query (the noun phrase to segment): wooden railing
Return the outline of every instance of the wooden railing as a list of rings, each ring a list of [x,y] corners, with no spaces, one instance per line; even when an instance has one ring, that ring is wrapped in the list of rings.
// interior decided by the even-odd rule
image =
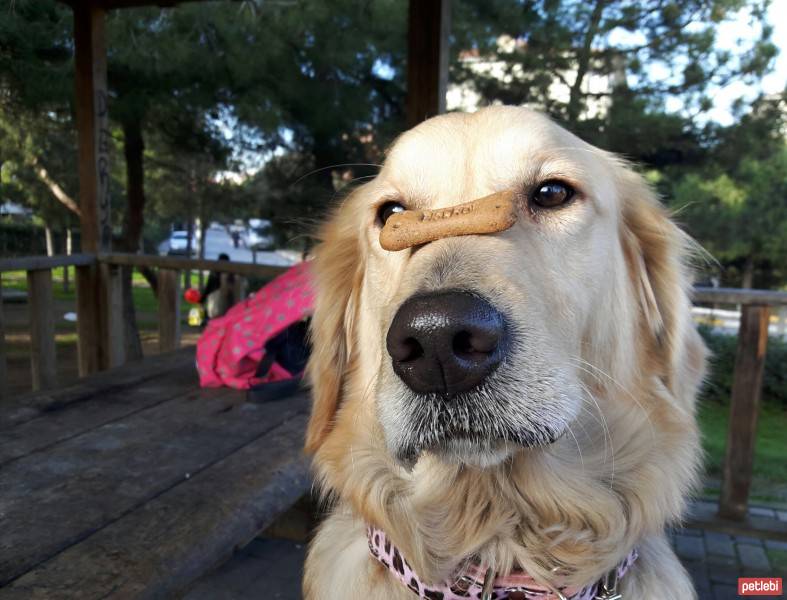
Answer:
[[[696,288],[693,295],[693,301],[714,304],[731,304],[740,306],[741,314],[731,396],[728,431],[719,508],[719,517],[740,521],[746,519],[752,476],[757,427],[768,338],[771,307],[787,306],[787,292],[724,288]]]
[[[31,373],[33,390],[42,390],[54,387],[56,383],[56,346],[53,296],[52,289],[52,269],[60,267],[76,267],[77,315],[77,346],[79,358],[79,374],[83,376],[101,368],[120,366],[125,362],[125,342],[122,284],[120,269],[124,267],[157,269],[158,330],[160,352],[174,350],[180,346],[180,305],[181,299],[180,272],[186,270],[202,270],[265,279],[271,279],[284,271],[284,267],[212,260],[200,260],[176,257],[112,253],[98,255],[82,254],[66,256],[9,258],[0,260],[0,273],[10,271],[26,271],[31,343]],[[6,382],[7,372],[3,312],[0,304],[0,382]],[[89,301],[96,295],[101,295],[102,314],[94,314],[90,308],[96,304]],[[89,357],[96,355],[103,358],[98,365]],[[1,398],[5,385],[0,385]]]
[[[0,272],[26,270],[30,321],[32,382],[35,390],[50,388],[55,384],[56,366],[55,335],[51,269],[71,265],[77,270],[77,336],[81,376],[91,372],[89,361],[81,358],[89,354],[87,346],[96,343],[101,344],[100,354],[108,356],[107,367],[124,363],[123,304],[120,267],[158,269],[158,311],[159,345],[161,352],[176,349],[180,344],[180,271],[199,270],[270,279],[281,273],[285,268],[255,264],[161,256],[110,253],[110,254],[15,258],[0,260]],[[720,517],[738,520],[745,519],[749,495],[771,306],[787,306],[787,293],[761,290],[710,288],[694,288],[693,299],[695,303],[740,305],[741,312],[720,507]],[[97,293],[102,294],[106,323],[101,323],[101,315],[92,314],[87,307],[96,305],[81,300]],[[2,309],[0,304],[0,381],[5,381],[6,371]],[[100,269],[101,289],[95,289],[95,269]]]

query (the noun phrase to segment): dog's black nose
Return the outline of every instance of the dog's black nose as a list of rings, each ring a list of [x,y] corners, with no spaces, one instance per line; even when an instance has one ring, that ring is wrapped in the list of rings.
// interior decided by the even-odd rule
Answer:
[[[409,388],[418,393],[438,393],[453,395],[475,388],[497,367],[505,353],[505,322],[501,313],[485,300],[467,292],[447,291],[411,297],[400,307],[393,320],[387,335],[387,349],[392,359],[393,369]]]

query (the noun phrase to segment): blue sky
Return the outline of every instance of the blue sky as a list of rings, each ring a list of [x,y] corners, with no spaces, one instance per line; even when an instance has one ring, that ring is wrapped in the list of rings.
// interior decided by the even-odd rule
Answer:
[[[707,117],[724,125],[732,124],[735,119],[730,107],[739,96],[750,100],[756,97],[760,91],[770,94],[782,92],[787,84],[787,0],[772,0],[767,20],[774,28],[772,40],[780,51],[776,58],[774,70],[761,81],[759,86],[752,86],[740,81],[734,82],[722,88],[717,88],[713,94],[714,108],[708,113]],[[718,44],[720,48],[734,50],[737,44],[741,43],[746,46],[759,36],[761,26],[757,23],[752,23],[749,15],[741,12],[736,19],[721,24],[718,30]],[[679,108],[675,102],[671,107],[668,102],[668,108]]]
[[[787,0],[772,0],[766,20],[773,28],[772,42],[778,47],[779,53],[774,62],[774,70],[755,85],[741,80],[735,80],[724,86],[713,86],[708,90],[714,106],[710,111],[696,117],[701,122],[711,120],[726,126],[735,122],[737,118],[732,109],[736,100],[743,98],[747,105],[761,93],[771,94],[783,91],[787,82]],[[752,17],[748,11],[741,11],[717,27],[716,45],[719,50],[729,50],[733,56],[741,54],[751,47],[760,36],[762,31],[762,23]],[[678,60],[672,63],[652,62],[647,65],[647,77],[652,80],[681,82],[685,61]],[[632,33],[619,29],[610,33],[608,42],[625,47],[629,45],[635,46],[646,42],[642,33]],[[683,100],[678,97],[668,97],[664,107],[671,112],[679,112],[684,110]],[[705,23],[689,24],[688,30],[694,25],[696,30],[703,30]]]

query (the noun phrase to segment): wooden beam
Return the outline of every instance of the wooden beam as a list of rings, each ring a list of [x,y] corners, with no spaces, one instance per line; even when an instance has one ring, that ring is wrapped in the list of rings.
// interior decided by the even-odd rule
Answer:
[[[97,3],[73,1],[72,4],[74,15],[75,62],[76,74],[76,109],[79,149],[79,166],[82,252],[93,253],[110,250],[111,244],[109,152],[111,145],[108,114],[108,103],[105,31],[106,10]],[[108,299],[108,282],[104,281],[98,268],[78,268],[78,319],[80,370],[81,375],[110,367]]]
[[[27,272],[27,277],[31,346],[31,359],[32,389],[36,391],[54,387],[56,383],[56,353],[53,296],[52,289],[52,274],[50,270],[35,270]]]
[[[695,287],[692,293],[692,298],[694,302],[699,302],[719,304],[748,304],[771,305],[787,305],[787,292],[767,290],[728,288]]]
[[[7,362],[5,346],[5,332],[3,308],[2,297],[2,278],[0,273],[0,401],[7,395],[6,391],[8,383],[8,377]]]
[[[98,3],[105,9],[118,9],[139,7],[152,6],[167,8],[176,6],[180,0],[98,0]]]
[[[60,0],[64,3],[72,7],[79,5],[91,5],[99,7],[105,10],[141,7],[152,7],[169,8],[174,7],[185,2],[195,2],[204,0]]]
[[[408,27],[407,92],[406,110],[408,127],[413,127],[422,121],[445,111],[449,55],[448,51],[450,30],[450,0],[409,0]]]
[[[719,512],[719,517],[741,521],[746,518],[755,447],[757,424],[768,335],[769,307],[760,305],[744,305],[742,311],[734,372],[726,452]]]
[[[170,256],[163,256],[122,253],[111,253],[109,254],[100,254],[98,260],[109,264],[135,267],[140,268],[144,267],[179,270],[204,270],[225,273],[233,273],[247,277],[253,277],[265,279],[277,277],[289,268],[285,267],[248,263],[242,263],[226,261],[182,258]]]
[[[174,350],[180,347],[181,332],[180,313],[180,284],[177,270],[165,269],[160,269],[158,273],[158,307],[159,329],[159,349],[162,353]]]
[[[38,256],[19,257],[0,259],[0,272],[6,271],[29,270],[37,270],[52,269],[57,267],[74,266],[85,266],[94,264],[97,260],[95,255],[89,254],[76,254],[72,255]]]

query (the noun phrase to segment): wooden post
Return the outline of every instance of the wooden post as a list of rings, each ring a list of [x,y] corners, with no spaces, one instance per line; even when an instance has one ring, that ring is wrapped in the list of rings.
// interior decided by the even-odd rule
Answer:
[[[220,273],[220,290],[219,294],[220,298],[218,304],[220,312],[220,316],[226,313],[238,300],[237,291],[238,293],[238,280],[239,276],[228,273]]]
[[[430,117],[445,112],[446,93],[448,78],[450,19],[450,0],[409,0],[408,27],[407,92],[406,114],[408,127],[412,127]]]
[[[2,273],[0,273],[0,399],[3,399],[7,395],[6,390],[8,382],[8,375],[6,354],[5,347],[5,334],[3,308],[2,297]]]
[[[720,517],[743,521],[746,517],[755,446],[757,424],[768,335],[769,307],[765,305],[743,305],[742,309],[731,399],[730,416],[719,513]]]
[[[92,2],[73,2],[76,81],[76,109],[79,149],[79,166],[82,251],[90,253],[107,252],[111,250],[111,228],[109,198],[109,152],[111,145],[108,117],[105,30],[105,9]],[[78,321],[79,370],[84,375],[110,366],[110,333],[108,329],[108,282],[102,280],[100,268],[95,267],[77,269],[78,301],[77,305]]]
[[[160,269],[158,273],[158,307],[159,329],[159,351],[164,352],[174,350],[180,347],[181,330],[180,317],[180,301],[181,297],[180,290],[179,274],[177,270],[165,269]]]
[[[98,265],[91,265],[87,266],[76,266],[75,271],[77,322],[77,335],[78,367],[79,375],[83,377],[101,369],[100,350],[98,343],[100,331],[99,317],[96,313],[98,300],[96,290],[98,278]]]
[[[246,291],[247,287],[246,282],[246,278],[239,275],[235,275],[234,281],[233,298],[233,304],[236,304],[244,300],[246,296]]]
[[[106,283],[107,299],[107,329],[109,333],[109,367],[115,367],[120,366],[126,362],[125,325],[124,320],[125,314],[124,305],[122,271],[120,267],[107,264],[100,264],[100,279]]]
[[[54,314],[52,287],[52,274],[50,269],[44,270],[27,271],[27,278],[31,343],[31,359],[32,387],[34,391],[52,388],[56,383],[56,352]]]

